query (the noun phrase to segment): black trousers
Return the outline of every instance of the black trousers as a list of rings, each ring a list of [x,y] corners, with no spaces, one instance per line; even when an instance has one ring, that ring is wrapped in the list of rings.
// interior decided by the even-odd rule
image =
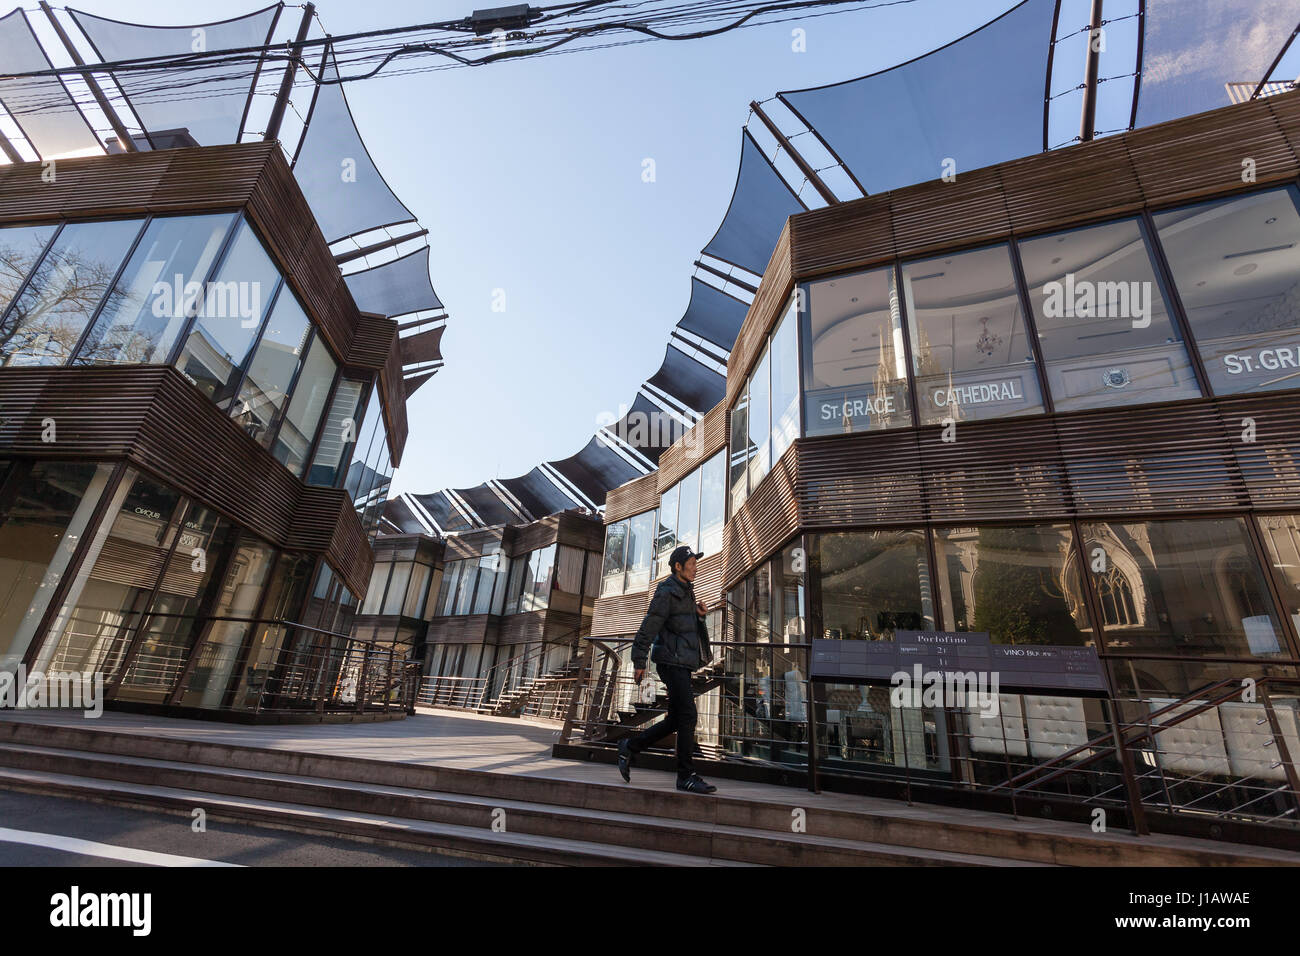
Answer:
[[[652,744],[674,732],[677,734],[676,747],[677,772],[679,780],[696,773],[693,761],[697,713],[689,668],[655,663],[658,674],[666,686],[668,694],[667,714],[664,718],[629,739],[629,749],[634,753],[639,753]]]

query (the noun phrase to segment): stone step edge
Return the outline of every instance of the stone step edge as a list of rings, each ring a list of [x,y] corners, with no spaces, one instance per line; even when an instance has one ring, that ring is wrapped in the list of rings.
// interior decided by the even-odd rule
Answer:
[[[209,820],[270,827],[338,839],[358,839],[391,846],[453,852],[486,862],[523,863],[554,865],[753,866],[659,851],[619,847],[555,837],[493,831],[425,821],[399,821],[350,811],[342,815],[323,812],[320,808],[263,800],[231,798],[168,787],[156,787],[49,772],[20,771],[0,767],[0,789],[54,796],[82,798],[133,808],[169,811],[188,817],[196,807],[203,807]]]
[[[320,778],[367,783],[356,767],[442,777],[439,784],[414,788],[468,794],[482,793],[485,785],[506,783],[520,789],[551,787],[569,789],[587,809],[602,810],[601,797],[616,799],[627,792],[624,784],[605,784],[551,777],[539,777],[304,751],[298,751],[170,737],[154,737],[140,732],[110,730],[0,719],[0,743],[27,743],[26,737],[74,736],[81,744],[58,748],[157,759],[137,751],[183,752],[180,762],[211,767],[230,767],[232,754],[250,761],[286,762],[301,758],[327,765],[323,772],[311,774]],[[1187,857],[1186,865],[1204,865],[1204,856],[1216,857],[1227,865],[1259,865],[1263,862],[1300,862],[1300,853],[1261,861],[1256,847],[1197,840],[1195,846],[1175,846],[1138,842],[1127,834],[1093,833],[1084,823],[1069,827],[1076,832],[1028,831],[1018,827],[1013,819],[985,813],[979,821],[924,819],[875,807],[862,808],[818,807],[809,811],[849,818],[869,818],[879,823],[971,834],[1003,833],[1012,842],[1041,840],[1054,846],[1065,840],[1083,849],[1113,848],[1118,852],[1159,850]],[[748,795],[743,797],[712,795],[710,799],[739,807],[756,804],[770,810],[786,810],[793,805],[777,796]],[[641,790],[640,794],[654,794],[663,798],[646,807],[647,815],[677,817],[662,804],[685,796],[667,792]],[[536,795],[532,801],[549,805],[575,805],[575,801],[548,800]],[[466,781],[462,787],[449,786],[450,779]],[[679,810],[690,805],[676,802],[670,810]],[[34,746],[52,746],[48,741],[30,744]],[[784,827],[762,828],[784,833]],[[240,769],[259,770],[247,763]]]
[[[142,770],[161,769],[192,773],[230,788],[216,791],[195,791],[261,801],[269,799],[240,792],[241,781],[269,781],[303,790],[324,791],[321,803],[302,801],[293,805],[317,807],[349,813],[361,812],[328,801],[329,792],[373,793],[435,803],[502,809],[525,815],[570,818],[577,824],[596,822],[640,830],[691,831],[698,835],[767,843],[779,847],[793,843],[792,849],[922,858],[953,865],[990,866],[1049,866],[1053,863],[907,843],[891,843],[803,833],[796,838],[789,833],[762,828],[750,828],[615,811],[582,808],[491,797],[487,795],[451,793],[297,775],[277,774],[135,757],[112,760],[101,754],[41,747],[30,751],[0,745],[0,767],[20,772],[43,772],[4,763],[5,753],[29,753],[103,763],[106,767],[122,767],[123,759]],[[47,772],[130,785],[142,785],[142,781],[56,769]],[[610,842],[600,844],[640,849],[631,844]],[[415,820],[422,817],[402,817]]]

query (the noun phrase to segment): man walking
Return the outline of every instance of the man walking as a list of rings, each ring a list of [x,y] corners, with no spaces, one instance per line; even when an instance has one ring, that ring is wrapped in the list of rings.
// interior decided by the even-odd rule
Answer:
[[[648,651],[668,692],[668,706],[665,718],[634,736],[620,741],[618,749],[618,767],[624,780],[629,781],[633,755],[671,733],[676,732],[677,789],[687,792],[706,794],[715,792],[717,788],[703,780],[696,772],[693,763],[697,714],[690,674],[712,659],[703,603],[696,600],[693,588],[698,559],[703,555],[681,545],[672,552],[669,562],[672,573],[657,586],[645,618],[634,639],[631,656],[637,683],[644,678]]]

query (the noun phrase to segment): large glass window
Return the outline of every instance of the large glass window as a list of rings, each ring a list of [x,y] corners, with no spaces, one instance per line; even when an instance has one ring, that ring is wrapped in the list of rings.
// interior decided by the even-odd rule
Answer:
[[[198,636],[200,613],[207,602],[209,585],[237,535],[234,526],[210,509],[192,503],[184,512],[183,522],[176,548],[168,557],[156,591],[149,599],[148,613],[139,630],[137,645],[124,673],[116,696],[120,699],[160,702],[167,700],[179,677]]]
[[[220,706],[240,651],[249,635],[258,625],[251,620],[255,615],[276,557],[276,551],[247,536],[243,535],[228,567],[213,609],[214,620],[210,624],[178,702],[182,706],[213,708]]]
[[[107,681],[115,677],[125,657],[130,640],[148,608],[148,602],[179,533],[178,510],[185,505],[179,493],[142,476],[128,476],[118,488],[115,517],[101,526],[41,651],[38,667],[43,670],[103,672]]]
[[[688,546],[694,551],[699,551],[698,543],[699,533],[701,479],[700,469],[695,469],[679,483],[680,493],[678,510],[679,514],[677,536],[679,544]]]
[[[520,612],[541,610],[548,607],[551,589],[554,577],[554,565],[557,545],[553,544],[545,548],[533,551],[529,556],[524,590],[521,597]],[[652,541],[653,524],[646,527],[647,541]],[[648,566],[649,543],[647,544],[647,568]]]
[[[279,272],[247,221],[243,220],[187,337],[177,365],[187,378],[225,411],[234,398],[240,372],[257,337],[263,318],[273,299],[280,280]]]
[[[765,348],[750,378],[748,385],[748,446],[747,450],[748,468],[748,488],[751,492],[768,472],[771,466],[770,421],[770,369],[771,365],[770,350]]]
[[[14,672],[22,659],[84,533],[113,468],[109,464],[19,461],[5,464],[0,472],[0,500],[7,502],[0,524],[0,672]]]
[[[6,365],[63,365],[71,356],[101,302],[108,298],[105,308],[111,309],[123,296],[123,287],[114,283],[121,265],[142,226],[142,219],[67,224],[37,267],[25,291],[13,305],[0,328],[0,360]]]
[[[0,229],[0,317],[18,295],[24,283],[57,230],[55,225],[15,226]]]
[[[1300,220],[1292,189],[1278,189],[1162,213],[1154,217],[1160,239],[1211,385],[1217,394],[1300,388],[1300,347],[1295,340],[1300,324]]]
[[[1200,394],[1186,350],[1174,325],[1138,220],[1129,219],[1022,241],[1019,246],[1055,409],[1059,411],[1191,398]]]
[[[1069,526],[1051,525],[1034,527],[982,527],[938,529],[934,536],[945,624],[954,631],[987,632],[995,644],[1091,645],[1094,639],[1083,593],[1078,556]]]
[[[366,382],[345,378],[340,380],[329,408],[315,455],[307,479],[310,484],[335,488],[342,473],[344,462],[348,461],[357,440],[359,428],[358,413],[361,400],[365,393]]]
[[[730,512],[734,517],[748,497],[748,475],[749,445],[748,416],[749,397],[747,384],[745,390],[740,396],[730,412],[729,471],[729,488]]]
[[[772,439],[771,458],[774,464],[799,436],[798,322],[796,310],[792,304],[773,334],[770,361],[771,389],[770,398]]]
[[[303,357],[311,327],[307,315],[289,289],[284,288],[278,298],[239,392],[239,400],[233,410],[236,421],[254,438],[265,447],[269,446],[275,422],[284,405]]]
[[[804,348],[805,434],[814,435],[869,431],[912,424],[903,331],[893,267],[815,282],[806,288],[807,306],[802,315]]]
[[[726,506],[725,471],[726,465],[725,452],[719,452],[701,467],[700,528],[699,550],[706,555],[716,554],[721,550]]]
[[[1043,405],[1008,246],[998,246],[904,264],[902,273],[921,424],[993,418],[1042,411]]]
[[[677,532],[681,484],[677,483],[661,495],[659,511],[659,526],[656,547],[656,576],[662,574],[671,553],[678,545]]]
[[[160,364],[167,361],[178,338],[200,302],[185,290],[190,283],[205,283],[235,220],[235,213],[200,216],[153,219],[126,267],[110,301],[105,305],[76,357],[76,364]]]
[[[472,613],[477,614],[487,614],[492,612],[494,590],[499,590],[504,587],[503,572],[505,565],[499,544],[493,544],[490,550],[479,558],[477,564],[478,579]]]
[[[601,595],[616,595],[624,593],[626,559],[629,524],[628,519],[607,525],[602,570],[602,578]]]
[[[1215,657],[1269,658],[1289,656],[1275,609],[1242,518],[1134,523],[1096,522],[1082,525],[1089,567],[1099,591],[1112,591],[1122,586],[1121,610],[1105,627],[1107,651],[1120,653]],[[1266,536],[1275,547],[1286,547],[1279,535]]]
[[[313,339],[299,376],[293,388],[293,394],[282,424],[277,431],[273,454],[296,476],[300,476],[306,465],[311,446],[332,385],[337,367],[322,337],[316,335]]]
[[[918,530],[885,530],[877,531],[815,535],[813,551],[821,598],[823,639],[892,640],[896,629],[915,630],[934,628],[934,612],[925,534]]]
[[[627,577],[625,587],[627,591],[636,591],[645,590],[649,585],[654,547],[655,532],[657,524],[657,512],[653,510],[634,517],[630,520],[627,556]]]
[[[1275,577],[1279,580],[1284,613],[1288,615],[1298,631],[1300,631],[1300,515],[1268,515],[1257,518],[1268,556],[1276,572]]]

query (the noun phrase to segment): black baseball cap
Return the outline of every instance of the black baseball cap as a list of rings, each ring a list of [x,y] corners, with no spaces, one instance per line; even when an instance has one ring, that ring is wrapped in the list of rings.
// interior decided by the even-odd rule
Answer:
[[[670,569],[675,568],[676,565],[683,564],[692,557],[698,559],[704,557],[703,553],[692,551],[689,546],[682,545],[676,548],[671,554],[669,560]]]

